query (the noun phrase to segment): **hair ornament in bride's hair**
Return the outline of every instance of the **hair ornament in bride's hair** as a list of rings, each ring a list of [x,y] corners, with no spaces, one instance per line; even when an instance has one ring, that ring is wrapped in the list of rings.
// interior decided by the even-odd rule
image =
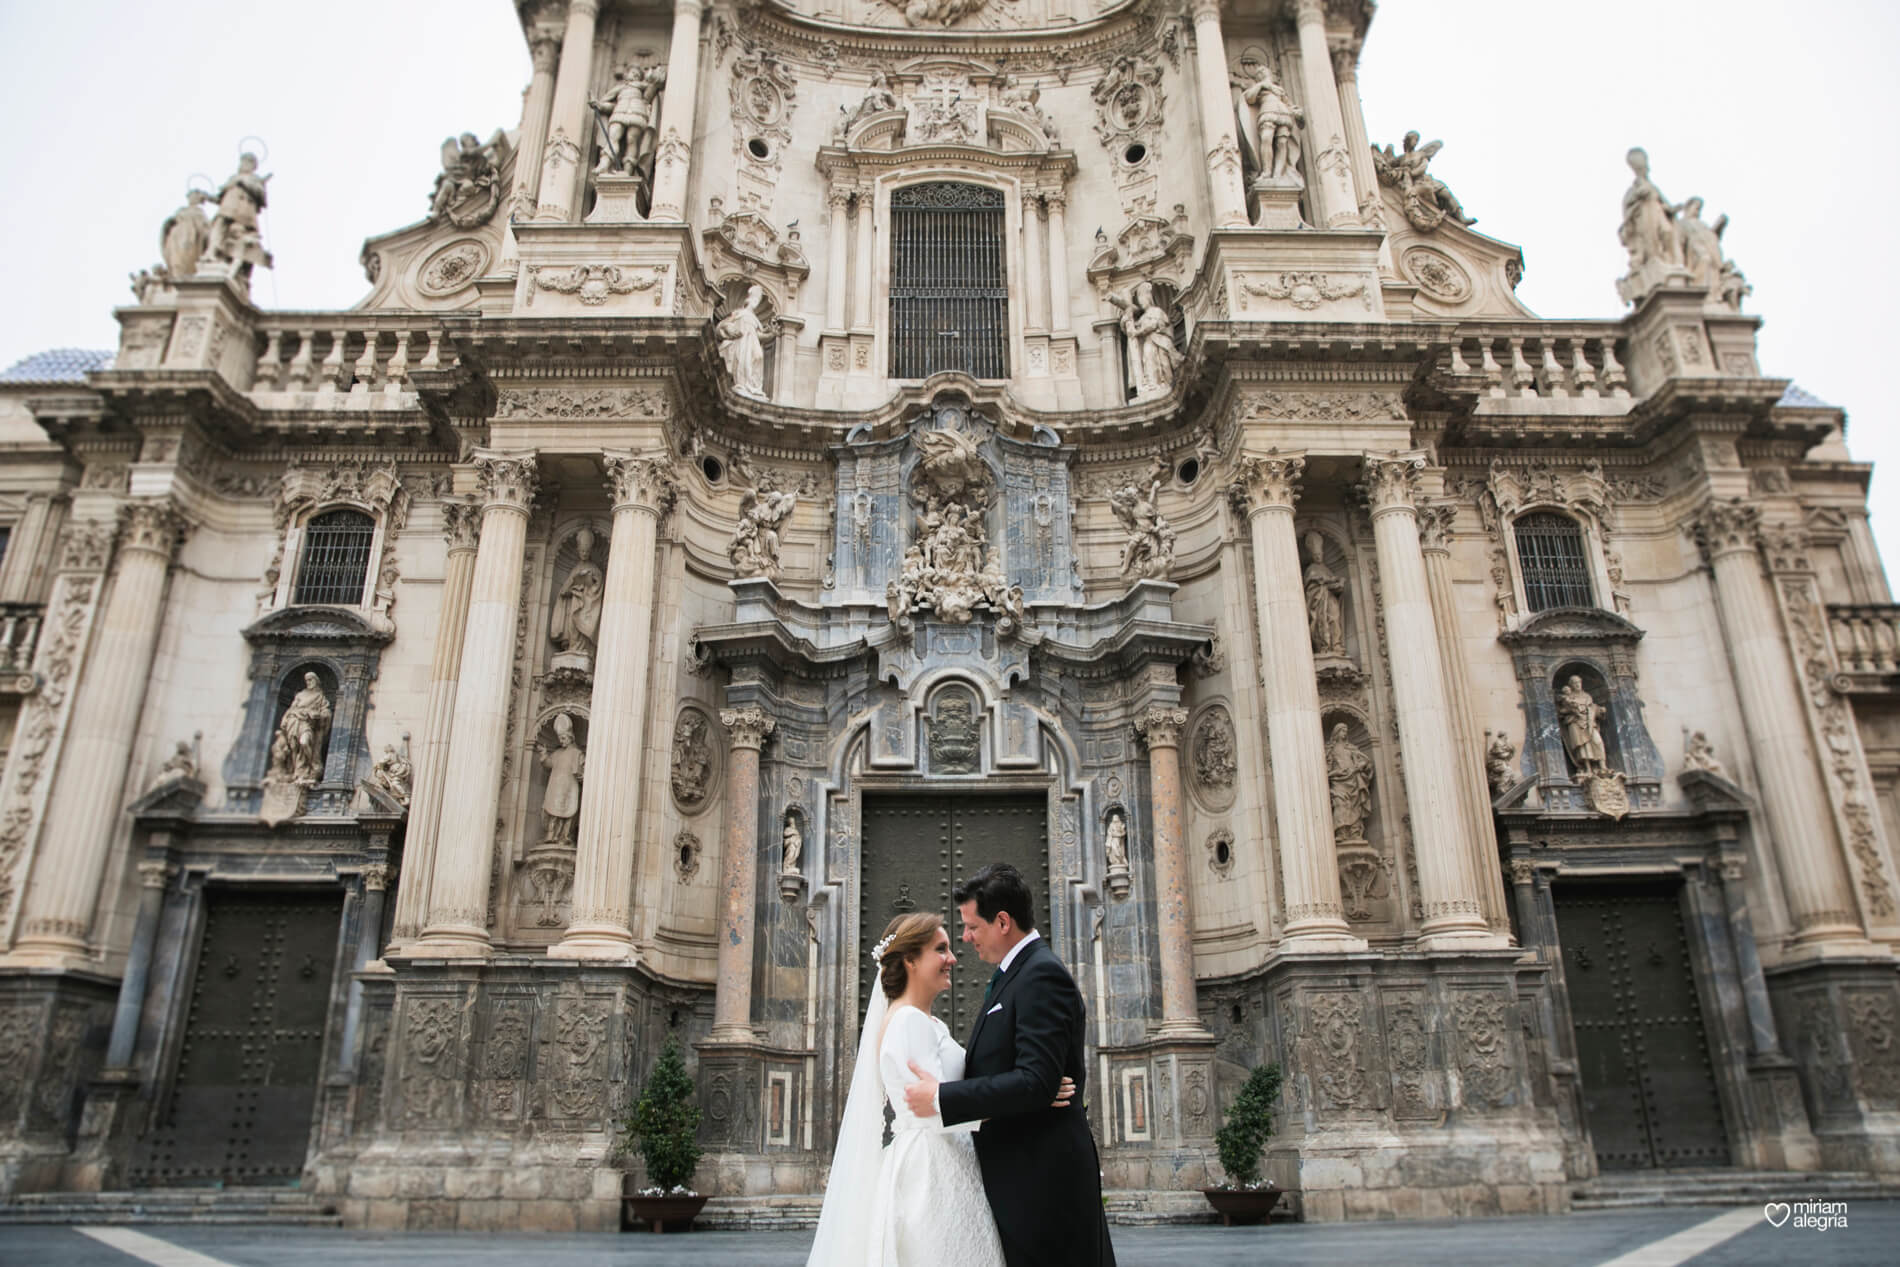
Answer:
[[[893,935],[887,935],[875,944],[872,951],[872,959],[874,964],[880,964],[885,952],[894,939]]]

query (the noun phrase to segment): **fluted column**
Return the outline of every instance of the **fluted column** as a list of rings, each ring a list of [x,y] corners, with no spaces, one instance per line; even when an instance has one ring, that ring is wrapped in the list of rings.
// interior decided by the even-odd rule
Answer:
[[[1424,460],[1414,456],[1366,459],[1365,490],[1374,530],[1406,788],[1424,916],[1420,941],[1427,949],[1502,944],[1506,939],[1492,932],[1485,915],[1460,800],[1461,773],[1449,739],[1452,723],[1416,515],[1416,481]]]
[[[543,32],[534,32],[529,39],[532,68],[532,76],[524,104],[514,170],[515,182],[510,201],[511,218],[525,220],[535,213],[553,101],[556,62],[561,46],[558,40]]]
[[[1278,842],[1282,866],[1287,925],[1282,931],[1285,950],[1363,949],[1365,941],[1352,935],[1342,907],[1317,687],[1294,521],[1294,506],[1305,459],[1276,453],[1240,460],[1233,489],[1235,503],[1246,513],[1251,534]]]
[[[483,481],[483,506],[455,704],[425,931],[412,953],[418,956],[483,956],[489,951],[486,915],[522,573],[527,518],[538,486],[534,455],[478,452],[474,463]]]
[[[1047,244],[1049,293],[1050,297],[1049,328],[1053,335],[1067,335],[1071,330],[1071,322],[1066,223],[1066,193],[1054,191],[1043,196],[1047,219]]]
[[[760,751],[775,727],[775,719],[755,704],[721,711],[721,720],[730,735],[725,844],[722,866],[722,897],[718,934],[715,1015],[710,1042],[751,1042],[755,1038],[750,1021],[758,838]]]
[[[825,332],[838,332],[845,329],[848,288],[848,214],[850,195],[849,190],[834,186],[828,191],[827,202],[830,215],[827,268]]]
[[[31,493],[26,496],[26,512],[14,525],[0,569],[0,602],[26,602],[44,599],[35,582],[34,571],[42,556],[47,532],[53,518],[54,496],[44,493]]]
[[[1458,635],[1458,615],[1451,571],[1450,536],[1456,509],[1447,503],[1419,508],[1418,523],[1451,725],[1446,739],[1452,746],[1461,778],[1457,797],[1463,820],[1462,837],[1470,854],[1487,923],[1496,932],[1507,933],[1509,925],[1488,784],[1483,767],[1481,744],[1471,706],[1468,665]]]
[[[188,525],[168,500],[127,503],[120,511],[118,556],[111,586],[78,686],[67,737],[45,813],[43,835],[21,911],[21,934],[5,962],[10,965],[79,966],[85,959],[98,893],[122,807],[126,776],[159,633],[167,573]]]
[[[589,778],[581,802],[569,927],[562,941],[549,950],[550,957],[625,960],[634,957],[630,909],[642,783],[647,691],[649,679],[657,534],[660,521],[671,504],[677,488],[666,456],[609,455],[603,459],[614,497],[613,522],[589,716]]]
[[[398,889],[391,950],[398,953],[419,935],[427,919],[439,825],[448,775],[448,760],[480,526],[481,507],[468,500],[446,499],[441,503],[444,534],[448,543],[442,601],[436,627],[430,686],[423,739],[415,765],[414,788],[407,825],[403,876]]]
[[[872,292],[874,245],[873,206],[874,198],[872,188],[867,185],[858,190],[856,196],[856,244],[853,256],[853,304],[852,329],[860,333],[873,329]]]
[[[1720,623],[1728,649],[1747,736],[1797,948],[1835,941],[1861,942],[1862,933],[1851,883],[1837,843],[1832,810],[1813,751],[1798,682],[1781,628],[1775,598],[1764,577],[1758,552],[1759,510],[1754,505],[1735,502],[1710,504],[1695,525],[1696,539],[1713,570]]]
[[[1044,226],[1039,197],[1031,196],[1024,199],[1022,209],[1023,289],[1025,310],[1022,315],[1025,329],[1047,330],[1048,322],[1046,309],[1048,297],[1044,276]]]
[[[1202,134],[1209,173],[1212,222],[1216,228],[1248,225],[1240,151],[1236,136],[1236,120],[1220,18],[1219,0],[1195,0],[1193,12]]]
[[[1189,874],[1186,853],[1178,738],[1188,719],[1185,709],[1169,706],[1151,706],[1135,720],[1135,730],[1149,750],[1151,805],[1163,1016],[1160,1031],[1163,1035],[1203,1034],[1196,1003]]]
[[[594,39],[599,0],[569,0],[538,186],[535,219],[542,222],[566,222],[572,219],[592,130],[588,115]]]
[[[1357,194],[1362,204],[1376,199],[1378,189],[1357,81],[1358,50],[1348,45],[1334,45],[1331,49],[1333,71],[1337,86],[1339,106]]]
[[[109,1039],[105,1064],[106,1068],[122,1068],[130,1064],[135,1049],[140,1017],[144,1003],[165,891],[179,870],[172,862],[159,858],[139,862],[140,898],[133,933]]]
[[[662,100],[656,168],[650,218],[654,221],[684,221],[685,201],[694,137],[702,0],[675,0],[673,29],[669,51],[666,86]]]
[[[1353,172],[1325,28],[1323,0],[1297,0],[1296,21],[1300,46],[1305,119],[1315,202],[1314,213],[1324,227],[1351,226],[1359,222]]]

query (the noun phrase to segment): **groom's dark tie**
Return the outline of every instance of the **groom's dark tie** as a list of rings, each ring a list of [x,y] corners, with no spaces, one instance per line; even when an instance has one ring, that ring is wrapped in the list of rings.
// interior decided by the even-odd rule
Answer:
[[[1003,969],[999,967],[993,973],[987,985],[983,1001],[983,1005],[986,1009],[1004,975]]]

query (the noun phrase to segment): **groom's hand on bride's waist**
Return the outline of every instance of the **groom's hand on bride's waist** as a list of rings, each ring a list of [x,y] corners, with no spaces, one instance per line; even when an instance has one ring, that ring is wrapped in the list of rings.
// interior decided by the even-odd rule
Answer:
[[[912,1114],[920,1119],[939,1115],[940,1111],[937,1101],[939,1082],[921,1068],[915,1060],[907,1061],[910,1071],[919,1079],[905,1089],[906,1102]]]

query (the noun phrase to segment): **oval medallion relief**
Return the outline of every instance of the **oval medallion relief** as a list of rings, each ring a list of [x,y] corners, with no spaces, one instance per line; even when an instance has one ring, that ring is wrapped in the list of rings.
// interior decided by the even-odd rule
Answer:
[[[484,243],[471,239],[464,239],[444,246],[429,256],[417,273],[417,287],[422,294],[431,298],[443,298],[456,294],[472,285],[487,270],[489,251]]]
[[[1442,252],[1428,246],[1413,246],[1402,254],[1402,264],[1405,271],[1430,297],[1447,304],[1462,304],[1471,297],[1473,288],[1469,275],[1458,262]]]

